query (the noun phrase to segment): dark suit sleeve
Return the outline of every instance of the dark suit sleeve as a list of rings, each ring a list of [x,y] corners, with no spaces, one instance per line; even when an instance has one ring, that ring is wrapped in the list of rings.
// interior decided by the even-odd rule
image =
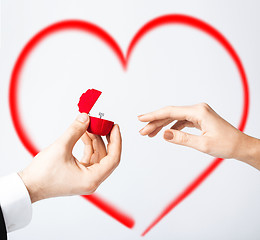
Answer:
[[[0,240],[7,240],[7,235],[5,223],[1,207],[0,205]]]

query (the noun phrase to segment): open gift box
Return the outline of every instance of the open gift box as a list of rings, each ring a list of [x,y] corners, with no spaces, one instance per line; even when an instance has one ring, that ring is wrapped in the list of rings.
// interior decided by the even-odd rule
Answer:
[[[100,118],[90,116],[90,123],[88,128],[87,131],[94,134],[104,136],[109,134],[112,129],[114,122],[107,120],[101,118],[102,114],[100,112]],[[90,111],[100,96],[102,92],[94,89],[88,89],[86,92],[81,95],[78,105],[79,108],[79,112],[84,113],[82,112],[89,114]]]

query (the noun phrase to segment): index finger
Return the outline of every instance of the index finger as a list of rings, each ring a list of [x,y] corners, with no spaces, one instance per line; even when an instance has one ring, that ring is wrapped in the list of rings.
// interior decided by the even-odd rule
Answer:
[[[192,116],[194,111],[193,106],[169,106],[158,110],[148,113],[138,116],[138,119],[142,122],[149,122],[157,120],[167,119],[178,120],[188,120],[190,115],[191,116]]]

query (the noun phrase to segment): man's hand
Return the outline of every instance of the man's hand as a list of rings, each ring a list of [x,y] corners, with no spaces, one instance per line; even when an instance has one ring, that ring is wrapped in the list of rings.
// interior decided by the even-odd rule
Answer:
[[[82,112],[62,136],[50,146],[43,150],[35,157],[30,165],[22,171],[19,174],[27,188],[31,198],[32,203],[42,199],[53,197],[71,195],[84,195],[93,193],[97,188],[113,171],[119,165],[121,154],[121,135],[118,125],[114,126],[111,132],[107,137],[108,142],[107,149],[101,137],[86,132],[89,124],[89,116]],[[81,138],[85,146],[83,158],[79,162],[72,154],[73,147],[80,138]]]
[[[259,169],[260,169],[260,140],[249,136],[243,133],[234,127],[222,118],[208,105],[203,103],[197,105],[180,107],[178,106],[169,106],[153,112],[142,115],[138,117],[141,122],[149,122],[140,132],[143,135],[147,135],[150,137],[154,137],[164,127],[176,120],[176,121],[172,127],[164,132],[164,139],[169,142],[190,147],[211,155],[215,157],[226,158],[235,158],[245,162]],[[182,131],[180,131],[186,127],[194,127],[202,131],[201,136],[193,135]]]

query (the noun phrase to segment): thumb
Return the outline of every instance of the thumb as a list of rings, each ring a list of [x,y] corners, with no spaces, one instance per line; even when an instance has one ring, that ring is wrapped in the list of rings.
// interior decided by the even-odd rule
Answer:
[[[82,135],[86,132],[89,125],[90,120],[88,114],[84,113],[80,113],[74,121],[61,137],[61,141],[68,147],[72,150],[77,141],[81,138]]]
[[[200,136],[194,135],[184,132],[177,130],[169,129],[164,132],[164,136],[163,136],[165,140],[172,143],[189,147],[193,148],[197,150],[202,151],[202,137]]]

